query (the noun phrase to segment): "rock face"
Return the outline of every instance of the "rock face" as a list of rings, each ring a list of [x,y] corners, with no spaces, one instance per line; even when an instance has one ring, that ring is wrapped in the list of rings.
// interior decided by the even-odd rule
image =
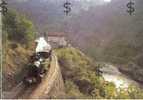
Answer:
[[[64,89],[65,91],[63,80],[60,69],[59,69],[57,73],[58,74],[56,78],[55,79],[53,86],[52,85],[50,92],[49,90],[49,94],[47,94],[48,98],[64,98],[65,97],[65,93]]]

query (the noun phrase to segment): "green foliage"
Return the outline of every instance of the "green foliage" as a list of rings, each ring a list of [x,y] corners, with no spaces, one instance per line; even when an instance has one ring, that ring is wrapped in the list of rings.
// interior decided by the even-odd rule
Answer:
[[[2,65],[3,69],[2,67],[3,71],[2,69],[3,73],[3,82],[2,80],[3,84],[2,82],[3,86],[3,90],[7,90],[8,91],[21,81],[22,78],[25,72],[25,67],[26,67],[29,60],[30,55],[33,53],[29,48],[24,48],[23,45],[7,40],[6,46],[3,51],[3,67]],[[10,75],[11,78],[7,77]]]
[[[132,56],[133,57],[137,54],[137,50],[132,44],[127,42],[128,41],[120,40],[112,40],[115,42],[111,42],[109,46],[105,48],[104,53],[105,55],[109,55],[105,58],[111,62],[116,63],[126,63],[132,60]]]
[[[121,89],[117,96],[115,97],[118,99],[129,99],[130,98],[127,91]]]
[[[2,38],[3,46],[2,44],[3,48],[3,67],[3,77],[4,75],[3,82],[3,90],[8,90],[12,88],[16,84],[20,81],[23,76],[22,76],[25,71],[26,70],[23,70],[28,62],[28,58],[32,53],[31,48],[27,48],[31,42],[34,38],[34,30],[32,22],[26,19],[24,16],[20,15],[14,11],[8,10],[7,14],[4,16],[2,16],[3,26],[3,31],[2,35],[3,39]],[[9,78],[8,79],[9,73],[11,78]],[[31,47],[33,46],[31,45],[30,45]]]
[[[105,85],[107,86],[104,87],[105,93],[105,98],[112,99],[110,98],[115,98],[116,93],[116,89],[114,84],[113,83],[109,83]]]
[[[84,95],[80,92],[78,88],[72,81],[68,80],[66,80],[65,83],[66,90],[67,96],[67,98],[75,98],[84,97]]]
[[[79,91],[80,91],[79,93],[84,95],[84,97],[92,98],[93,92],[91,91],[94,91],[97,86],[97,92],[100,86],[101,87],[102,84],[101,83],[103,79],[101,76],[97,76],[96,73],[96,64],[91,63],[91,60],[88,58],[86,56],[76,49],[72,48],[60,48],[62,49],[57,49],[56,51],[59,61],[59,62],[61,66],[62,72],[65,82],[67,82],[67,80],[71,80],[75,87],[76,86],[78,90]],[[67,87],[66,87],[68,91],[72,91],[73,90],[71,86],[70,89]],[[98,96],[100,97],[100,92]],[[81,95],[77,96],[80,97],[81,97]],[[67,85],[68,86],[71,84]]]
[[[28,20],[23,16],[18,14],[14,11],[8,11],[8,13],[4,16],[2,17],[3,21],[3,31],[4,31],[3,35],[7,34],[6,35],[9,40],[10,40],[21,43],[27,43],[33,39],[34,37],[34,30],[32,22],[31,22]]]
[[[130,86],[128,90],[128,95],[129,93],[130,98],[137,99],[135,98],[139,99],[143,99],[143,90],[140,89],[136,87],[132,86]]]
[[[142,99],[143,97],[143,90],[138,88],[138,87],[133,86],[129,86],[127,90],[121,89],[120,90],[118,93],[118,96],[117,94],[116,98],[121,99]]]
[[[58,57],[60,66],[61,66],[62,74],[64,79],[66,91],[66,95],[67,94],[69,98],[96,98],[100,99],[107,98],[105,99],[119,98],[123,99],[128,98],[142,98],[142,95],[141,90],[136,89],[138,88],[130,89],[130,88],[126,90],[122,89],[119,91],[118,91],[113,83],[107,82],[106,82],[100,74],[97,74],[97,71],[98,67],[102,67],[102,65],[99,66],[99,64],[93,63],[93,61],[85,56],[84,54],[76,49],[72,48],[61,48],[55,50]]]

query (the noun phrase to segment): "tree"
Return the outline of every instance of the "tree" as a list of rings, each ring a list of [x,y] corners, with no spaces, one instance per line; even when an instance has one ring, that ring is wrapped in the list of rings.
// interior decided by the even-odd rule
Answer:
[[[7,34],[6,33],[8,34],[6,35],[8,39],[13,41],[16,42],[20,43],[25,44],[29,43],[32,39],[33,41],[34,35],[34,28],[32,22],[28,20],[23,16],[18,14],[14,11],[8,11],[8,13],[4,16],[3,17],[3,31],[7,31],[3,34]]]

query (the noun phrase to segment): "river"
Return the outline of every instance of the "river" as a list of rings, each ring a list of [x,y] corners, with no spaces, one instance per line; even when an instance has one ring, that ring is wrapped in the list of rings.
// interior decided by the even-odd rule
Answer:
[[[106,81],[111,82],[113,82],[115,84],[116,88],[120,88],[127,89],[130,85],[137,86],[138,88],[139,84],[137,82],[131,79],[125,75],[120,72],[116,66],[109,64],[105,63],[107,64],[103,64],[105,65],[101,68],[99,69],[103,72],[102,75]]]

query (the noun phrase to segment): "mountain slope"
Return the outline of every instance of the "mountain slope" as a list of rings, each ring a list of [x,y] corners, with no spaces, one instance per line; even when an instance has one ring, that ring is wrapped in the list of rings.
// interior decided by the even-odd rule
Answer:
[[[133,89],[133,91],[128,92],[125,90],[117,91],[117,90],[114,84],[109,82],[106,82],[102,76],[101,75],[99,68],[102,67],[102,64],[99,65],[98,63],[89,58],[80,51],[79,50],[72,47],[68,47],[70,48],[60,48],[56,50],[57,56],[58,56],[59,62],[64,80],[66,92],[67,98],[88,98],[123,98],[142,98],[142,91],[136,88],[135,90],[141,92],[136,94],[136,93],[133,88],[129,87],[129,91],[130,89],[131,88]],[[131,95],[132,94],[134,95]]]

